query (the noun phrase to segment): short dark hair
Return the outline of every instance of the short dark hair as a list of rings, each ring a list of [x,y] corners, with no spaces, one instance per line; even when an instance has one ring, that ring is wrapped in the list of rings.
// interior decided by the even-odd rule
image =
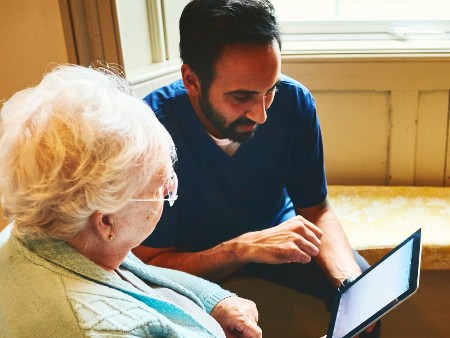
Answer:
[[[214,66],[222,50],[225,46],[237,43],[242,43],[259,45],[271,43],[275,39],[281,48],[280,32],[273,5],[267,0],[192,0],[184,9],[180,18],[179,26],[180,34],[180,55],[183,63],[189,65],[199,78],[202,84],[202,90],[208,90],[210,85],[214,78]]]

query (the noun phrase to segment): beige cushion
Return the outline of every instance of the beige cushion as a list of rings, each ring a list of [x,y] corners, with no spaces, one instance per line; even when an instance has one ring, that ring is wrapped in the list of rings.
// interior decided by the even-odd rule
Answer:
[[[443,187],[403,187],[381,186],[329,186],[329,197],[332,206],[346,232],[352,247],[356,249],[372,264],[416,230],[422,227],[423,240],[422,269],[450,269],[450,189]]]

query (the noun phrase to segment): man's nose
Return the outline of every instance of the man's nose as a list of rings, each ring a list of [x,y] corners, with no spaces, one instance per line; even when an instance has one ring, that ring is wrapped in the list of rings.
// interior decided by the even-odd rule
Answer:
[[[266,121],[267,117],[265,100],[263,98],[262,100],[254,104],[246,113],[246,117],[251,120],[258,124],[262,124]]]

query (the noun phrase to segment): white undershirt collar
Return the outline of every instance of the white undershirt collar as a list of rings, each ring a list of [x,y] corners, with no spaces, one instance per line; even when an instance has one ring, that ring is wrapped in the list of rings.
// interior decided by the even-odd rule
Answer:
[[[223,139],[219,139],[208,133],[208,134],[217,145],[220,149],[221,149],[229,156],[233,156],[240,146],[242,144],[238,142],[235,142],[227,138]]]

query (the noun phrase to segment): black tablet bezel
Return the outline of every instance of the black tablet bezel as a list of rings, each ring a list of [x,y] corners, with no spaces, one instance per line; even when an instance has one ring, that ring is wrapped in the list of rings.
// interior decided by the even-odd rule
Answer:
[[[416,291],[419,285],[420,271],[421,251],[422,247],[421,242],[421,229],[418,230],[393,249],[377,262],[342,290],[338,292],[332,309],[330,322],[327,335],[328,338],[351,338],[361,332],[370,325],[379,319],[402,302]],[[388,258],[411,240],[413,241],[409,286],[408,289],[397,298],[374,314],[343,337],[333,337],[333,332],[337,316],[337,312],[342,294],[344,293],[371,271],[384,262]]]

